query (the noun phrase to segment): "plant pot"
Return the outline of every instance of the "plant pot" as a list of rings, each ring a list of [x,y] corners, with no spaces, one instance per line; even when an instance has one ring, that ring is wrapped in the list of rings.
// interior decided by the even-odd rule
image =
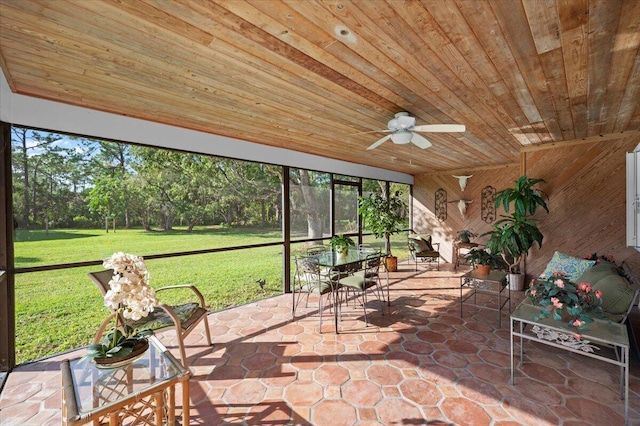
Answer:
[[[476,267],[478,274],[483,275],[489,275],[490,271],[490,265],[485,265],[477,264]]]
[[[149,348],[148,340],[144,339],[139,341],[135,346],[134,344],[132,351],[128,355],[121,357],[98,357],[92,359],[97,368],[105,369],[122,367],[132,363],[141,357]]]
[[[348,249],[344,249],[346,250],[338,251],[336,253],[336,257],[340,259],[345,258],[348,254]]]
[[[398,259],[396,256],[387,256],[385,259],[385,263],[386,269],[390,272],[395,272],[397,271]]]
[[[509,289],[512,291],[523,291],[524,289],[524,274],[519,274],[509,273],[508,277]]]

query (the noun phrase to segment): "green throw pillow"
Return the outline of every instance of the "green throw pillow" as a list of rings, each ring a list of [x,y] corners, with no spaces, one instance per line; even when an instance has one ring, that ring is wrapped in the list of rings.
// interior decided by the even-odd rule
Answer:
[[[422,252],[433,251],[433,248],[431,242],[431,236],[429,235],[424,236],[418,235],[411,235],[409,238],[414,241],[417,249],[416,251],[418,252]]]
[[[546,278],[550,277],[555,272],[563,272],[571,282],[576,282],[581,275],[595,264],[595,261],[577,258],[556,251],[551,260],[547,265],[543,273]]]

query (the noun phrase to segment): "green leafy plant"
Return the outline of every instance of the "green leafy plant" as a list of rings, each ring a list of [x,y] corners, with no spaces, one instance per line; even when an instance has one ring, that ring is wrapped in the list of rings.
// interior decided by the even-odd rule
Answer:
[[[521,262],[527,256],[530,249],[536,244],[542,248],[543,235],[535,222],[527,216],[534,214],[539,206],[549,211],[546,203],[543,198],[544,193],[534,188],[535,184],[546,182],[542,179],[532,179],[522,175],[515,183],[514,187],[505,189],[496,194],[496,206],[502,205],[507,213],[512,203],[515,209],[512,214],[501,219],[494,223],[492,231],[482,234],[490,236],[485,248],[494,253],[500,253],[507,264],[511,273],[518,273]]]
[[[478,265],[488,265],[492,268],[497,268],[502,265],[501,259],[487,250],[480,248],[474,248],[464,255],[465,259],[473,266]]]
[[[339,234],[332,237],[329,242],[330,247],[335,251],[339,253],[344,253],[348,252],[349,247],[355,247],[355,243],[351,237]]]
[[[577,284],[570,282],[563,272],[555,272],[550,277],[540,276],[526,292],[526,294],[534,304],[543,308],[535,319],[546,318],[550,316],[557,321],[565,321],[570,326],[583,329],[587,323],[593,322],[593,317],[602,313],[602,293],[598,290],[594,291],[590,284],[584,282]]]
[[[513,188],[507,188],[498,192],[495,199],[496,206],[502,205],[505,211],[509,213],[511,204],[513,203],[514,211],[513,216],[517,218],[522,219],[535,214],[538,206],[543,207],[548,214],[548,207],[543,197],[548,198],[545,193],[534,187],[534,185],[546,182],[542,179],[536,178],[529,178],[523,175],[516,180]]]
[[[392,256],[390,240],[391,235],[401,232],[403,220],[402,213],[404,211],[405,205],[396,192],[396,194],[391,196],[387,199],[380,194],[371,194],[367,197],[359,197],[359,205],[358,212],[362,217],[367,227],[376,237],[385,239],[385,250],[388,256]]]
[[[470,230],[464,229],[466,230],[463,230],[459,231],[456,241],[459,241],[463,243],[469,243],[471,239],[471,238],[475,238],[477,235]]]

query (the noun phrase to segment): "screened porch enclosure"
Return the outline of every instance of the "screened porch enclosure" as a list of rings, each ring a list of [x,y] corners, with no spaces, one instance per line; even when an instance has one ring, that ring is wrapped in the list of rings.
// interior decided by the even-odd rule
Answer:
[[[328,238],[342,232],[358,242],[384,248],[384,242],[367,233],[358,214],[358,197],[399,191],[405,204],[406,230],[410,227],[410,185],[355,176],[159,148],[14,126],[11,130],[11,155],[13,239],[15,274],[8,281],[15,287],[15,365],[87,345],[107,312],[99,293],[87,277],[88,272],[103,270],[102,260],[119,251],[140,255],[145,258],[154,287],[185,283],[194,284],[201,290],[211,311],[218,311],[288,292],[292,273],[291,258],[305,254],[310,245],[328,245]],[[404,232],[393,237],[393,254],[402,258],[408,256]],[[180,303],[179,296],[167,302]],[[4,371],[14,366],[5,362]]]

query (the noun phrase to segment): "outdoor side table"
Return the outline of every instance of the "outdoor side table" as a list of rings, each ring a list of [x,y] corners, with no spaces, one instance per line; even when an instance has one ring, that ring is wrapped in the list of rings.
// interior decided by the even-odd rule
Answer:
[[[158,340],[152,335],[149,339],[149,349],[142,357],[130,364],[115,368],[99,368],[89,359],[64,360],[61,367],[62,377],[62,425],[82,425],[92,421],[94,425],[105,424],[112,426],[132,423],[126,419],[134,419],[136,425],[176,425],[175,408],[175,385],[181,382],[182,392],[182,425],[189,425],[189,380],[190,374]]]
[[[514,337],[520,337],[520,364],[523,364],[523,340],[526,339],[586,356],[620,366],[620,377],[621,397],[624,401],[624,408],[625,424],[629,424],[628,411],[629,383],[629,352],[630,346],[628,333],[625,325],[605,319],[595,319],[584,328],[580,329],[570,327],[563,322],[554,320],[551,316],[544,318],[539,317],[541,307],[533,304],[526,298],[515,309],[511,316],[510,338],[511,354],[511,369],[510,382],[514,385]],[[614,353],[611,357],[599,352],[604,347],[612,348]]]
[[[487,275],[481,275],[475,268],[460,277],[460,316],[463,317],[463,303],[472,296],[474,299],[472,304],[476,305],[476,293],[482,293],[497,296],[498,300],[498,305],[496,309],[485,306],[479,306],[483,308],[497,310],[499,326],[501,326],[501,313],[502,309],[507,302],[509,303],[509,311],[511,311],[511,294],[510,289],[507,283],[507,273],[503,271],[493,270]],[[473,290],[468,294],[463,297],[463,291],[465,288]],[[506,297],[502,296],[503,291],[506,287],[508,292]]]

